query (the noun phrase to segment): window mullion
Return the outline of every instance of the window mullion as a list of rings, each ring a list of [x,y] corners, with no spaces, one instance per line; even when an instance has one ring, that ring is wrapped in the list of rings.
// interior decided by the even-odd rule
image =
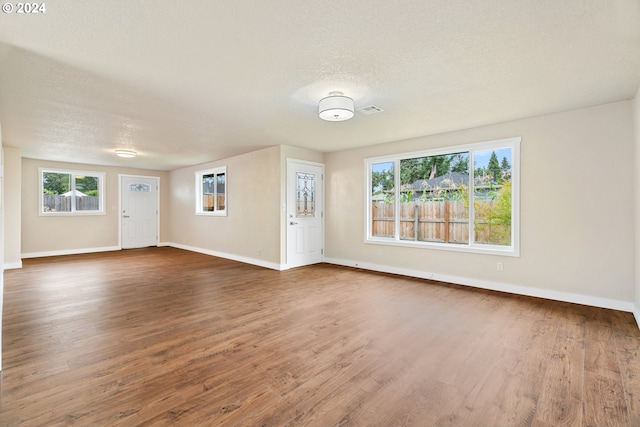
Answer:
[[[219,210],[218,203],[218,192],[217,194],[218,186],[218,175],[216,172],[213,176],[213,192],[214,202],[213,204],[214,208],[214,212],[216,212]]]
[[[469,207],[468,212],[469,220],[468,218],[469,223],[468,227],[469,233],[468,237],[469,247],[474,246],[475,232],[475,167],[474,169],[475,159],[474,161],[475,154],[473,150],[469,150],[469,180],[468,193]]]
[[[213,176],[213,211],[216,212],[218,211],[218,207],[217,205],[218,199],[218,195],[216,194],[218,190],[216,187],[216,180],[218,176],[218,174],[214,173]]]
[[[394,186],[395,190],[394,195],[394,240],[399,241],[400,239],[400,198],[401,192],[400,186],[401,180],[400,159],[396,158],[394,161],[394,168],[396,172],[394,174]]]
[[[76,212],[76,193],[75,189],[76,187],[75,176],[74,174],[70,174],[70,181],[71,201],[71,212]]]

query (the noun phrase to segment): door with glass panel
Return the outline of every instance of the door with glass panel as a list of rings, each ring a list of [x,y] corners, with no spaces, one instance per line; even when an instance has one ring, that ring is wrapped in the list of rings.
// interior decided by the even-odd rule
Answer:
[[[158,245],[158,195],[159,179],[155,177],[133,176],[121,175],[120,196],[121,238],[121,248],[126,249],[154,246]]]
[[[324,232],[324,207],[323,203],[324,187],[323,183],[324,165],[316,163],[287,159],[287,174],[288,178],[287,191],[287,211],[286,215],[287,239],[287,259],[286,263],[288,267],[294,267],[322,262],[323,256]]]

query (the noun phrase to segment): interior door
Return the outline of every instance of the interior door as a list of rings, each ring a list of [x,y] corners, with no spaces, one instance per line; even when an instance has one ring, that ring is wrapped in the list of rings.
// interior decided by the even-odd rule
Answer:
[[[121,201],[120,205],[121,223],[121,247],[125,249],[138,248],[158,245],[158,195],[159,179],[155,177],[131,176],[121,175],[120,195]]]
[[[323,205],[324,197],[324,187],[323,183],[324,165],[316,163],[287,159],[287,233],[287,267],[294,267],[322,262],[323,257],[324,231]]]

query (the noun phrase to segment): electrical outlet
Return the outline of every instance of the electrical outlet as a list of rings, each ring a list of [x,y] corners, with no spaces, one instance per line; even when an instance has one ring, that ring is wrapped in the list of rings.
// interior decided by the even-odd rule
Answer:
[[[497,271],[503,271],[504,269],[504,267],[503,262],[497,262],[497,263],[496,267]]]

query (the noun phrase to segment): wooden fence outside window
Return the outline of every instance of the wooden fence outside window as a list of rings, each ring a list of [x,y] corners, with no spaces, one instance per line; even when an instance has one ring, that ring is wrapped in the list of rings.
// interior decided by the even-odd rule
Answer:
[[[427,202],[408,202],[400,203],[400,240],[461,244],[469,244],[469,212],[463,201],[431,201]],[[475,243],[499,244],[500,245],[509,244],[511,224],[501,224],[489,218],[477,218],[475,223]],[[372,202],[372,226],[371,231],[372,237],[388,237],[393,238],[395,234],[395,226],[394,203]],[[483,205],[490,205],[494,202],[482,202],[476,201],[476,210]]]
[[[43,194],[43,208],[44,212],[71,212],[71,196]],[[99,204],[99,196],[75,196],[75,207],[76,211],[96,211],[100,209]]]

